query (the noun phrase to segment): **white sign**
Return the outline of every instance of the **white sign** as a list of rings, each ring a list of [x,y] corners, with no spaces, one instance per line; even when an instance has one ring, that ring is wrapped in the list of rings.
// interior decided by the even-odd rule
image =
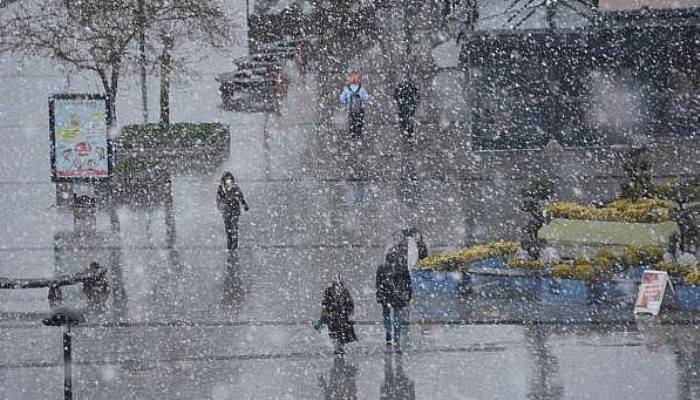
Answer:
[[[669,282],[667,273],[663,271],[645,270],[643,274],[636,303],[635,302],[634,314],[647,314],[658,315],[663,300],[666,287]]]

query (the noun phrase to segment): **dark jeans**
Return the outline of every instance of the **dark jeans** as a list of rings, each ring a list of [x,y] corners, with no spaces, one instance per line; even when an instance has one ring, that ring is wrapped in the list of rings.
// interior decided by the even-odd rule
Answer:
[[[403,307],[399,306],[395,306],[387,305],[382,304],[382,309],[383,323],[385,330],[385,339],[388,341],[392,340],[392,336],[395,343],[399,343],[400,338],[401,334],[402,318],[402,311]],[[393,320],[391,317],[391,311],[393,308]]]
[[[349,130],[350,134],[353,139],[360,139],[363,133],[364,119],[364,112],[359,113],[349,113],[348,118],[349,126]]]
[[[323,328],[324,326],[328,326],[329,323],[327,318],[324,316],[323,316],[318,319],[318,320],[314,325],[314,329],[319,330]]]
[[[399,113],[399,126],[401,134],[407,138],[412,138],[414,134],[414,115],[407,113]]]
[[[239,215],[228,214],[224,214],[223,216],[227,238],[227,247],[230,252],[238,248]]]

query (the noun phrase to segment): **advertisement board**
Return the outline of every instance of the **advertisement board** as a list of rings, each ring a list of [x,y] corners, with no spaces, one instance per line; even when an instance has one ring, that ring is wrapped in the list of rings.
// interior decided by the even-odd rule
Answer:
[[[96,180],[108,178],[111,173],[111,150],[108,135],[108,124],[109,118],[107,101],[105,97],[100,95],[60,94],[49,97],[49,117],[51,152],[51,162],[52,180],[57,181],[69,181]]]
[[[645,270],[643,274],[636,303],[635,302],[634,314],[647,314],[658,315],[663,300],[666,287],[669,281],[667,273],[663,271]]]

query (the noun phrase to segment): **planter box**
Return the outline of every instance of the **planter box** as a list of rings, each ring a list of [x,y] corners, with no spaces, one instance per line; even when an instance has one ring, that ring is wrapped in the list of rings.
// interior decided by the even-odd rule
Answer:
[[[700,311],[700,286],[683,285],[674,286],[675,296],[676,308],[683,310]]]
[[[517,296],[522,299],[536,299],[540,288],[540,282],[541,278],[533,276],[534,277],[511,277],[505,282],[507,283],[506,290],[515,296]]]
[[[474,271],[485,268],[493,269],[494,268],[500,269],[504,268],[508,268],[507,262],[508,258],[506,257],[493,257],[491,258],[487,258],[471,262],[468,265],[470,271]]]
[[[655,269],[653,266],[638,266],[636,267],[628,268],[622,271],[614,273],[615,278],[627,279],[640,281],[643,274],[644,270]]]
[[[581,280],[546,278],[540,278],[540,289],[539,294],[541,302],[547,304],[572,305],[584,305],[589,303],[589,284]]]
[[[230,131],[225,124],[172,124],[168,131],[160,131],[157,124],[137,125],[132,125],[124,127],[121,134],[114,140],[114,145],[117,163],[124,160],[145,160],[159,164],[170,172],[187,172],[193,170],[207,170],[218,167],[228,156],[230,152]]]
[[[490,298],[505,298],[521,300],[533,300],[537,298],[537,293],[539,289],[539,277],[535,276],[515,276],[482,275],[477,272],[473,272],[470,276],[469,284],[472,291],[477,292],[480,296]]]
[[[467,274],[458,271],[454,272],[442,271],[437,271],[421,269],[415,269],[411,271],[411,278],[414,294],[427,294],[431,295],[436,294],[447,294],[454,295],[461,294],[465,291],[469,278]]]
[[[597,282],[591,283],[586,281],[569,279],[541,278],[539,288],[539,295],[541,302],[546,304],[573,305],[604,304],[615,304],[619,305],[627,301],[631,306],[635,299],[625,294],[626,290],[620,290],[616,284],[612,282]]]
[[[603,246],[615,248],[621,248],[628,244],[645,245],[654,245],[667,246],[670,236],[679,231],[676,223],[671,221],[659,223],[632,223],[554,218],[546,225],[541,228],[538,234],[539,238],[544,240],[551,246],[555,248],[560,256],[572,258],[579,255],[591,257]]]
[[[589,302],[600,304],[619,304],[624,302],[624,297],[613,282],[596,282],[589,285]]]
[[[116,204],[148,206],[149,205],[161,205],[170,194],[170,175],[161,169],[153,169],[146,171],[130,172],[114,175],[105,191]]]

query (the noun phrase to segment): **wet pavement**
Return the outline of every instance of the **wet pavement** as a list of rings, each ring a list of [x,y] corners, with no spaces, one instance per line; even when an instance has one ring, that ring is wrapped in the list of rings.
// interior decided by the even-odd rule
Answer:
[[[614,399],[625,398],[691,399],[699,397],[700,333],[696,323],[642,326],[627,321],[620,325],[525,326],[518,324],[481,324],[487,320],[520,320],[532,310],[486,307],[455,297],[416,299],[403,355],[385,353],[379,321],[381,313],[374,299],[374,273],[394,230],[408,224],[419,227],[432,249],[450,248],[464,243],[468,234],[461,199],[466,191],[459,173],[468,152],[461,72],[453,69],[431,70],[427,55],[417,69],[424,96],[418,114],[416,148],[400,142],[391,91],[400,50],[369,41],[348,68],[361,71],[373,99],[364,142],[352,143],[346,137],[332,105],[346,77],[327,56],[303,78],[290,63],[287,73],[292,81],[279,114],[222,112],[214,75],[231,69],[231,60],[246,51],[236,46],[228,55],[214,54],[201,65],[200,76],[175,86],[172,113],[176,121],[221,121],[231,125],[231,155],[224,165],[208,174],[172,177],[172,204],[99,210],[96,237],[75,239],[88,249],[82,256],[55,249],[58,239],[74,236],[73,210],[55,206],[55,189],[49,178],[47,127],[47,95],[58,91],[98,91],[95,82],[80,75],[70,77],[49,63],[3,57],[2,83],[13,81],[14,98],[0,98],[1,124],[7,140],[0,150],[0,277],[48,277],[83,267],[69,261],[100,257],[111,267],[112,294],[106,314],[90,315],[87,326],[74,328],[74,384],[76,398],[341,399],[402,398]],[[40,319],[48,310],[47,290],[0,290],[0,399],[43,399],[61,396],[61,329],[41,326]],[[313,331],[310,324],[318,315],[322,291],[334,273],[342,274],[355,300],[360,342],[350,345],[345,359],[333,356],[328,338]],[[241,246],[234,260],[226,253],[223,222],[215,207],[216,185],[223,170],[233,170],[252,209],[241,218]],[[139,121],[138,83],[130,77],[123,85],[118,104],[120,123]],[[595,310],[560,309],[561,314],[584,322]],[[77,290],[66,290],[66,302],[84,306]],[[377,53],[398,56],[375,63]],[[465,325],[458,322],[472,318],[482,323]],[[150,93],[158,93],[155,78]]]
[[[74,372],[77,398],[198,398],[221,399],[285,398],[304,399],[442,398],[447,399],[515,398],[556,399],[615,399],[626,398],[695,399],[700,393],[700,381],[697,370],[700,357],[697,327],[656,325],[588,327],[500,325],[471,326],[411,325],[403,354],[385,353],[379,326],[359,325],[360,342],[349,346],[345,358],[331,354],[331,344],[322,335],[309,333],[310,329],[304,324],[260,324],[255,325],[208,325],[171,327],[142,325],[116,328],[89,327],[74,329]],[[4,340],[13,343],[8,351],[3,351],[0,377],[4,398],[40,399],[57,397],[61,387],[60,334],[57,329],[15,326],[4,334]],[[387,397],[387,391],[397,397]]]

